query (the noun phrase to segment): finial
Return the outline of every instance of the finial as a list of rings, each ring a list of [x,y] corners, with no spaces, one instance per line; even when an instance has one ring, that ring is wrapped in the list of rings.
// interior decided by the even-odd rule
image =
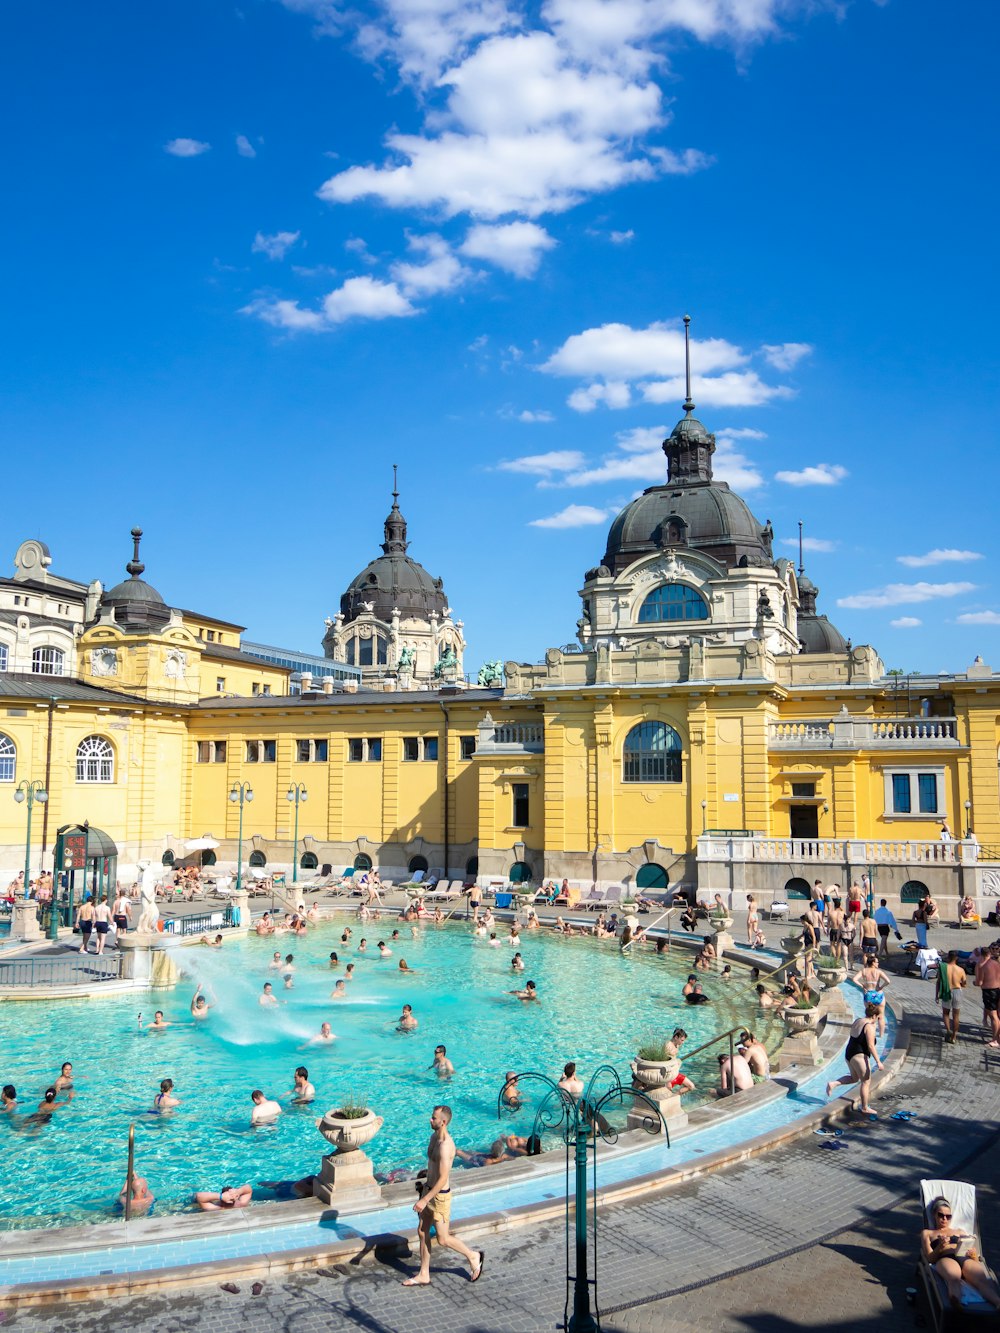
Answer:
[[[692,318],[687,314],[683,316],[685,345],[686,398],[682,409],[689,414],[694,411],[695,405],[692,399],[691,387],[690,349],[689,329]]]
[[[397,466],[394,462],[393,466],[393,492],[392,492],[394,507],[398,507],[398,489]]]
[[[141,538],[143,534],[141,529],[136,527],[131,530],[134,547],[132,560],[126,565],[126,571],[135,579],[144,572],[145,566],[139,559],[139,547]]]
[[[803,523],[800,519],[798,522],[799,536],[799,562],[798,573],[800,577],[804,571],[803,554]]]

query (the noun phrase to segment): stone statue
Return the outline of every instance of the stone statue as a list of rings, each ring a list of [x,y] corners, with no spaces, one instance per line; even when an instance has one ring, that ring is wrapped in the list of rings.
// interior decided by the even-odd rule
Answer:
[[[457,669],[457,656],[453,648],[449,646],[442,655],[434,666],[433,673],[434,677],[440,679],[447,672]]]
[[[408,646],[404,646],[400,652],[398,664],[400,671],[412,671],[415,661],[415,650]]]
[[[150,861],[145,860],[138,863],[140,874],[140,894],[142,906],[137,926],[137,932],[156,933],[160,913],[155,901],[156,874]]]
[[[478,685],[483,686],[494,686],[503,684],[503,665],[501,659],[485,662],[478,674]]]

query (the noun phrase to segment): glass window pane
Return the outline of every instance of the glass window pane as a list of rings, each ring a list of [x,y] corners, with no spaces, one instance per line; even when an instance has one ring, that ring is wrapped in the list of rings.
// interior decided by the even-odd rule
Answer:
[[[381,762],[382,756],[382,742],[381,738],[368,738],[368,760],[372,762]]]
[[[314,741],[314,757],[317,762],[328,762],[328,742],[325,738]]]
[[[363,741],[360,739],[350,739],[348,743],[349,745],[349,760],[352,762],[361,762],[363,759]]]
[[[426,737],[424,740],[424,758],[428,761],[436,761],[438,758],[438,737]]]
[[[910,779],[909,774],[892,774],[892,808],[894,813],[911,813]]]
[[[299,739],[296,743],[296,757],[298,762],[309,762],[310,758],[310,742],[306,739]]]
[[[918,801],[920,813],[936,814],[938,810],[937,776],[933,774],[921,773],[918,777]]]

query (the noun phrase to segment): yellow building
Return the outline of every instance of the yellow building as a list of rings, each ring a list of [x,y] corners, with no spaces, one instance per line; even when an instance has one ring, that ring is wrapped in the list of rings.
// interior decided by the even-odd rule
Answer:
[[[911,678],[902,689],[869,646],[852,646],[816,609],[817,590],[798,567],[772,555],[771,529],[711,473],[715,438],[694,418],[692,402],[666,443],[667,479],[628,504],[611,526],[603,559],[584,578],[575,650],[551,649],[541,663],[506,662],[503,682],[469,685],[456,668],[464,641],[440,585],[407,554],[406,526],[394,497],[382,553],[353,582],[324,648],[353,642],[353,664],[249,644],[232,622],[170,606],[142,576],[137,529],[127,579],[109,590],[55,576],[44,543],[22,542],[12,578],[0,579],[0,878],[24,865],[26,807],[10,798],[29,780],[44,784],[49,800],[34,812],[32,866],[50,865],[56,828],[87,821],[115,840],[124,875],[141,857],[169,863],[195,838],[215,838],[219,865],[235,865],[240,808],[229,799],[235,784],[249,784],[254,799],[243,809],[243,862],[275,869],[375,864],[391,879],[425,867],[447,878],[489,881],[560,879],[661,889],[681,883],[735,895],[802,894],[814,879],[845,884],[872,873],[875,892],[898,904],[931,889],[945,907],[968,891],[986,908],[1000,893],[1000,677],[978,659],[964,674]]]

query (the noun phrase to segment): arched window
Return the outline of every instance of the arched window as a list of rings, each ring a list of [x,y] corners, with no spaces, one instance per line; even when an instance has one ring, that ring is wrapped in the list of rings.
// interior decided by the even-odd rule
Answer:
[[[250,868],[265,868],[267,861],[265,853],[260,850],[254,850],[250,855],[248,864]]]
[[[306,851],[302,854],[299,865],[302,870],[313,870],[317,869],[319,864],[317,855],[313,852]]]
[[[16,748],[11,738],[0,732],[0,782],[13,782],[15,778]]]
[[[114,752],[110,742],[101,736],[92,735],[85,738],[79,745],[76,752],[76,780],[81,783],[112,783],[114,779]]]
[[[515,884],[529,883],[533,877],[531,866],[524,862],[514,862],[510,868],[508,878],[510,883]]]
[[[354,867],[355,871],[365,872],[373,870],[373,863],[371,857],[363,853],[358,853],[354,859]]]
[[[411,858],[408,864],[408,873],[411,874],[418,871],[426,872],[429,868],[429,863],[425,857],[418,855]]]
[[[922,881],[907,881],[902,887],[900,893],[900,901],[904,904],[918,904],[930,895],[928,887]]]
[[[32,670],[33,674],[56,675],[60,676],[64,674],[64,664],[65,656],[62,650],[51,646],[43,646],[34,649],[32,653]]]
[[[650,592],[641,605],[638,618],[639,623],[701,620],[709,619],[709,609],[704,599],[693,587],[680,583],[669,583],[661,586]]]
[[[475,879],[479,872],[479,861],[478,856],[473,856],[468,859],[466,863],[466,877]]]
[[[668,878],[667,871],[662,867],[654,863],[647,863],[638,869],[636,880],[636,887],[640,889],[658,890],[665,890],[668,886]]]
[[[214,866],[217,862],[216,852],[212,849],[204,849],[201,853],[201,864],[203,867]]]
[[[661,722],[648,721],[631,728],[625,740],[623,755],[623,782],[680,782],[682,778],[682,745],[680,736],[674,729]]]
[[[164,851],[161,860],[162,866],[171,867],[175,865],[175,853],[170,848]]]
[[[808,900],[810,897],[810,887],[808,881],[803,878],[795,877],[786,882],[784,890],[786,901],[793,899],[803,899]]]

